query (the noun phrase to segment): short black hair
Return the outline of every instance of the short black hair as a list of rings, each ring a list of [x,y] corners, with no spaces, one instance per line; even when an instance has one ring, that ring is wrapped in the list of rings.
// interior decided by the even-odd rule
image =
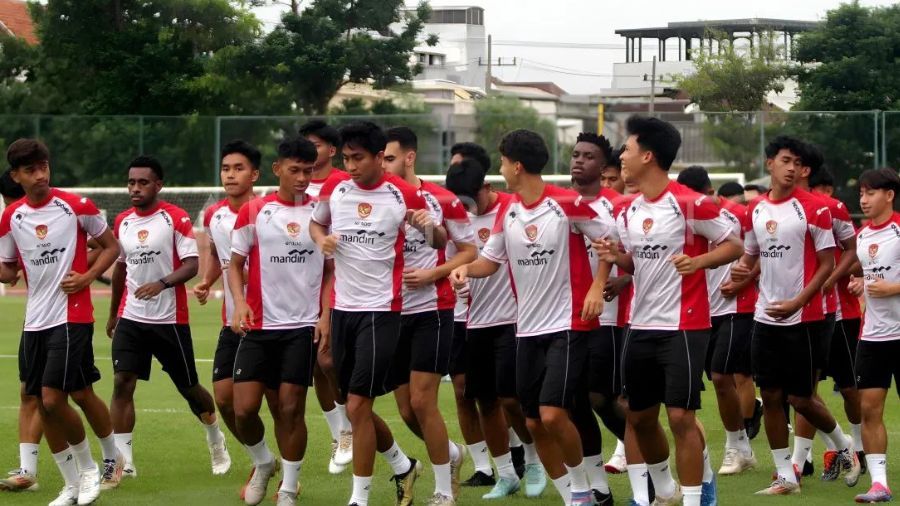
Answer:
[[[761,194],[766,193],[768,190],[765,186],[756,184],[746,184],[744,187],[744,191],[755,191]]]
[[[821,186],[828,186],[835,187],[835,180],[833,175],[827,166],[823,165],[818,171],[810,176],[809,181],[809,186],[813,188]]]
[[[368,152],[373,155],[383,152],[387,143],[387,139],[382,129],[372,122],[366,121],[357,121],[343,126],[340,130],[340,134],[344,146],[348,146],[360,148]]]
[[[679,172],[677,178],[677,182],[699,193],[705,194],[712,186],[707,170],[701,166],[694,165],[686,168]]]
[[[484,147],[474,142],[461,142],[453,145],[450,151],[451,157],[458,154],[464,159],[471,159],[476,161],[482,166],[484,171],[487,172],[491,169],[492,163],[488,154]]]
[[[238,140],[233,140],[225,144],[222,149],[220,159],[224,159],[224,157],[230,154],[239,154],[246,157],[254,169],[259,170],[262,156],[260,151],[253,145],[243,140],[237,139]]]
[[[765,154],[767,159],[774,159],[782,149],[786,149],[796,156],[803,158],[806,152],[804,142],[793,137],[782,135],[774,138],[765,148]]]
[[[404,126],[399,126],[388,129],[385,133],[388,142],[397,142],[404,151],[417,151],[418,145],[417,137],[414,131],[408,127]]]
[[[25,192],[22,186],[14,181],[11,175],[11,169],[7,169],[0,177],[0,195],[9,199],[18,199],[25,196]]]
[[[624,145],[618,148],[612,149],[611,153],[611,157],[608,162],[604,170],[611,168],[621,171],[621,160],[620,156],[624,150]]]
[[[314,162],[318,159],[318,154],[314,144],[303,136],[297,136],[284,139],[280,142],[277,148],[277,160],[283,160],[288,159],[297,160],[305,162]]]
[[[745,189],[738,182],[730,181],[723,184],[718,190],[718,195],[722,197],[727,198],[738,195],[743,195]]]
[[[472,159],[463,159],[461,162],[453,164],[448,169],[445,180],[445,188],[460,197],[467,197],[474,200],[480,189],[484,186],[485,176],[485,172],[482,168],[480,163]]]
[[[313,135],[321,139],[339,149],[341,145],[341,136],[339,131],[334,127],[327,124],[324,120],[318,119],[312,119],[300,126],[299,133],[303,138]]]
[[[584,142],[596,145],[601,151],[607,163],[612,162],[613,149],[609,141],[605,136],[599,135],[593,132],[580,132],[576,139],[576,143]]]
[[[7,153],[7,160],[11,170],[15,170],[21,167],[49,161],[50,155],[49,150],[45,144],[39,140],[31,138],[20,138],[12,143],[8,148]]]
[[[824,164],[824,155],[819,147],[810,143],[803,143],[802,149],[801,160],[802,165],[810,168],[810,178],[816,176]]]
[[[860,189],[885,190],[893,190],[895,193],[895,200],[900,193],[900,177],[895,169],[888,168],[882,168],[878,169],[870,169],[865,171],[860,175],[859,182]]]
[[[501,140],[498,147],[500,153],[512,162],[518,162],[522,164],[526,172],[539,175],[550,159],[546,143],[540,135],[530,130],[519,129],[507,133]]]
[[[638,144],[645,150],[652,152],[660,168],[669,170],[676,157],[682,141],[681,136],[677,129],[669,123],[654,117],[645,117],[638,115],[633,115],[626,121],[626,129],[629,135],[634,135]]]
[[[151,170],[159,180],[163,180],[164,174],[161,164],[156,158],[146,155],[140,155],[132,160],[128,165],[128,170],[135,167],[150,168]]]

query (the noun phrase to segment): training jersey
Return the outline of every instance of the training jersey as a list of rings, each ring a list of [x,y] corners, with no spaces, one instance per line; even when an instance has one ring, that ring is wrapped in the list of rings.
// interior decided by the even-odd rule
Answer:
[[[333,168],[327,177],[320,179],[315,179],[311,180],[306,190],[305,194],[315,198],[319,197],[322,188],[327,181],[332,178],[339,180],[347,180],[351,178],[348,173],[339,169]]]
[[[516,323],[516,299],[512,289],[509,266],[507,261],[492,275],[486,278],[469,278],[469,297],[467,328],[482,328],[512,324]],[[476,246],[481,254],[491,236],[491,231],[501,208],[509,206],[513,196],[506,193],[496,192],[497,200],[481,215],[470,215],[475,235]]]
[[[107,224],[94,204],[90,199],[56,189],[51,189],[46,200],[38,205],[30,205],[25,197],[6,207],[0,219],[0,260],[4,263],[17,263],[21,260],[27,285],[27,296],[24,331],[38,331],[66,323],[93,323],[93,310],[89,286],[74,294],[65,294],[59,286],[70,271],[81,273],[87,272],[87,236],[98,238],[108,229]]]
[[[633,282],[629,282],[621,291],[616,298],[618,307],[616,326],[622,328],[628,325],[628,322],[634,295],[634,286]],[[624,212],[639,194],[624,194],[617,198],[613,203],[613,216],[615,217],[616,231],[624,229]],[[620,269],[619,275],[628,275],[630,274]],[[619,247],[621,252],[624,252],[624,248],[620,242]]]
[[[317,203],[315,199],[307,195],[295,202],[282,200],[276,192],[265,197],[256,198],[243,205],[239,211],[232,236],[232,252],[247,258],[248,276],[246,291],[246,301],[255,316],[250,328],[254,330],[270,330],[291,329],[315,325],[319,318],[324,265],[324,256],[311,238],[309,232],[309,222]]]
[[[228,268],[231,257],[231,235],[237,216],[238,210],[231,207],[227,198],[223,199],[205,210],[203,220],[204,230],[210,242],[210,247],[216,253],[222,273],[221,278],[223,283],[224,295],[222,309],[222,316],[223,326],[230,325],[234,307],[234,301],[229,288],[228,275]]]
[[[614,202],[622,196],[617,192],[608,188],[603,188],[599,194],[592,200],[589,203],[601,220],[606,222],[613,228],[615,228],[615,220],[613,216]],[[617,326],[619,306],[619,299],[616,298],[611,301],[604,301],[604,307],[600,317],[600,324],[604,326]],[[585,236],[585,246],[590,262],[592,275],[596,276],[599,265],[599,257],[594,250],[592,241]],[[617,266],[613,266],[609,274],[610,278],[616,277],[623,274]]]
[[[745,235],[745,252],[752,256],[759,256],[760,270],[758,298],[754,317],[756,321],[772,325],[793,325],[805,322],[818,321],[824,319],[824,306],[821,292],[814,295],[800,311],[785,319],[778,320],[767,315],[764,311],[772,302],[790,300],[797,296],[812,278],[818,266],[816,252],[835,247],[831,216],[827,207],[819,198],[797,187],[788,197],[778,200],[772,200],[769,192],[749,203],[744,225]]]
[[[334,257],[335,262],[334,309],[346,311],[400,311],[402,307],[401,287],[404,264],[403,252],[407,211],[427,208],[418,190],[396,176],[385,174],[373,186],[361,185],[351,180],[329,179],[322,188],[319,205],[313,211],[312,220],[321,225],[331,228],[331,232],[339,238]]]
[[[536,336],[569,330],[584,331],[599,328],[599,320],[583,321],[581,315],[584,299],[592,283],[590,264],[584,245],[584,235],[596,240],[615,234],[613,227],[597,218],[596,212],[574,191],[546,184],[541,197],[531,205],[525,205],[517,194],[499,208],[491,235],[481,252],[483,257],[502,266],[509,262],[513,289],[517,299],[517,336]]]
[[[835,246],[834,253],[836,266],[839,261],[844,250],[841,242],[854,237],[856,233],[852,220],[846,207],[842,202],[827,195],[821,194],[813,194],[822,200],[828,208],[832,218],[832,232],[834,236]],[[831,290],[824,291],[825,310],[826,314],[835,314],[838,321],[844,318],[841,310],[838,289],[839,284],[835,283]],[[851,251],[846,251],[848,255],[856,254]]]
[[[857,255],[863,270],[866,286],[878,278],[890,283],[900,283],[900,213],[894,212],[887,222],[877,227],[870,223],[862,228],[857,236]],[[867,290],[865,296],[866,307],[861,339],[871,341],[900,340],[900,296],[878,298],[870,297]]]
[[[468,286],[465,292],[456,294],[456,303],[454,307],[454,322],[459,323],[464,323],[467,321],[468,309]],[[452,258],[458,251],[454,243],[449,241],[446,247],[446,254],[448,258]],[[471,213],[468,213],[470,223],[474,215]]]
[[[199,256],[190,218],[183,209],[164,201],[159,201],[155,208],[145,212],[133,208],[124,211],[117,216],[113,231],[120,244],[119,262],[126,264],[126,276],[125,289],[119,307],[118,315],[130,320],[152,324],[188,324],[188,307],[185,285],[181,284],[163,290],[154,298],[147,300],[139,300],[132,295],[142,285],[157,281],[178,269],[185,258]]]
[[[467,213],[463,205],[453,193],[436,184],[422,181],[419,191],[436,226],[444,226],[448,236],[448,243],[465,243],[474,244],[474,237]],[[403,303],[402,314],[413,314],[426,311],[454,309],[456,302],[456,297],[447,277],[442,277],[431,284],[417,289],[409,289],[404,285],[402,289]],[[431,247],[425,235],[407,222],[405,229],[404,256],[404,267],[429,270],[444,264],[448,257],[445,248],[437,249]]]
[[[731,279],[731,269],[735,262],[712,269],[706,271],[710,303],[710,316],[718,316],[732,314],[746,314],[754,312],[756,301],[756,283],[752,282],[736,296],[731,298],[725,298],[720,291],[720,287]],[[746,211],[746,207],[728,199],[720,198],[720,213],[729,225],[734,235],[743,239],[744,235],[742,225]]]
[[[718,245],[731,235],[732,230],[726,219],[721,216],[719,207],[710,199],[672,180],[662,193],[652,200],[641,194],[624,210],[619,231],[625,251],[632,255],[634,266],[634,296],[629,323],[635,329],[674,330],[697,330],[711,328],[709,303],[705,273],[701,270],[682,277],[671,263],[672,257],[682,254],[694,257],[707,253],[710,243]]]

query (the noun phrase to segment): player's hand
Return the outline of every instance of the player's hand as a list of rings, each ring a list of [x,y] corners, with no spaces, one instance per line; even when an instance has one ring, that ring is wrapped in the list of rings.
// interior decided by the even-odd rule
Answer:
[[[631,275],[623,275],[608,279],[604,286],[603,295],[605,301],[609,302],[616,298],[621,292],[631,281]]]
[[[731,299],[737,296],[741,289],[740,285],[733,280],[728,280],[720,286],[719,290],[723,297],[727,299]]]
[[[118,322],[118,317],[112,316],[107,320],[106,329],[106,333],[110,340],[113,336]]]
[[[155,297],[165,289],[165,286],[159,281],[154,281],[143,285],[136,290],[134,294],[138,300],[149,300]]]
[[[406,287],[413,290],[423,288],[430,284],[435,283],[430,270],[410,268],[405,268],[402,275],[403,282]]]
[[[468,300],[470,293],[470,285],[467,279],[464,285],[458,288],[454,287],[456,294],[457,298],[461,299]]]
[[[773,302],[766,307],[765,312],[767,315],[777,320],[782,320],[788,318],[793,315],[803,307],[803,304],[795,299]]]
[[[740,283],[744,282],[750,275],[751,271],[751,267],[745,264],[741,261],[737,261],[731,268],[731,278],[733,282]]]
[[[210,291],[210,285],[204,281],[199,283],[193,287],[193,292],[198,301],[200,305],[205,305],[207,301]]]
[[[468,286],[467,268],[466,264],[462,266],[458,267],[451,272],[449,278],[454,289],[458,291]]]
[[[890,297],[896,294],[896,287],[892,284],[880,278],[876,278],[874,281],[866,285],[865,289],[869,296],[875,298],[881,298]]]
[[[335,253],[339,239],[337,235],[331,234],[326,236],[320,241],[318,245],[323,254],[327,256],[331,256]]]
[[[314,329],[314,343],[318,344],[318,353],[328,353],[330,349],[331,329],[331,319],[329,314],[323,314]]]
[[[432,230],[435,226],[434,221],[428,210],[422,209],[412,210],[407,212],[407,220],[409,224],[423,234],[427,236],[430,230]]]
[[[15,274],[14,278],[6,283],[8,287],[15,287],[21,278],[21,274],[17,271]]]
[[[70,271],[66,275],[60,285],[61,288],[64,293],[69,294],[77,293],[90,285],[93,280],[89,275],[80,273],[74,271]]]
[[[585,297],[581,314],[581,319],[584,321],[596,320],[603,311],[604,302],[602,289],[592,287],[588,292]]]
[[[689,275],[694,273],[699,269],[695,258],[684,254],[673,256],[670,260],[680,275]]]
[[[254,323],[254,314],[252,310],[246,302],[236,302],[235,305],[231,326],[231,330],[239,336],[244,336]]]
[[[835,284],[836,280],[831,277],[829,277],[824,283],[822,287],[822,291],[824,292],[828,292],[832,290]]]
[[[865,288],[863,279],[851,275],[848,285],[848,291],[853,295],[857,297],[863,296]]]
[[[613,264],[617,262],[619,254],[618,243],[616,240],[601,239],[592,241],[592,246],[598,256],[599,256],[600,260]]]

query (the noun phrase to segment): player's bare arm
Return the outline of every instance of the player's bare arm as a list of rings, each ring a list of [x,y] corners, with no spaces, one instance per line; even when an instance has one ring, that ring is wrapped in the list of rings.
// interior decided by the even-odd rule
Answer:
[[[873,282],[865,286],[865,290],[871,298],[885,298],[900,295],[900,283],[893,283],[877,277]]]
[[[483,278],[491,276],[499,270],[500,264],[491,261],[483,257],[480,257],[472,263],[458,267],[451,272],[450,276],[450,280],[456,290],[465,288],[468,278]]]
[[[634,264],[632,255],[623,251],[619,246],[619,242],[614,240],[606,239],[598,239],[592,241],[594,250],[599,256],[601,261],[616,265],[621,269],[630,274],[634,274]]]
[[[221,266],[215,246],[210,239],[209,244],[209,252],[206,266],[203,277],[200,283],[196,284],[193,289],[193,293],[201,305],[205,305],[208,299],[210,288],[219,278],[222,274]]]
[[[135,292],[135,297],[140,300],[148,300],[155,297],[164,290],[174,286],[183,284],[195,277],[199,269],[199,262],[197,257],[189,257],[183,259],[180,267],[170,274],[157,281],[150,282],[138,288]]]
[[[611,270],[612,264],[601,260],[592,284],[585,297],[582,310],[581,318],[585,321],[598,318],[603,311],[604,301],[604,289]]]
[[[321,314],[314,331],[314,343],[317,343],[319,347],[319,353],[327,353],[330,348],[331,326],[331,294],[334,282],[334,259],[326,259],[324,264],[322,290],[321,293]]]
[[[743,246],[739,238],[733,234],[730,234],[712,250],[704,254],[693,257],[683,254],[672,257],[672,262],[680,275],[688,275],[700,270],[715,268],[732,262],[740,258],[743,251]]]
[[[428,285],[450,275],[454,269],[472,262],[477,258],[477,250],[474,244],[453,241],[458,251],[453,257],[443,264],[432,269],[412,269],[404,270],[403,277],[403,281],[406,286],[411,289],[417,289]]]
[[[246,261],[246,257],[232,251],[232,257],[228,269],[228,286],[234,301],[234,309],[232,321],[230,323],[232,331],[240,335],[244,334],[246,328],[253,324],[254,317],[253,313],[248,305],[244,296],[243,277],[244,266]]]
[[[854,265],[858,263],[858,259],[855,253],[856,249],[856,237],[855,235],[847,239],[840,241],[842,252],[840,256],[840,260],[836,263],[834,270],[828,277],[823,286],[823,290],[828,291],[832,289],[837,281],[849,274]]]
[[[441,225],[437,225],[428,210],[425,209],[409,210],[406,217],[409,224],[423,234],[428,242],[429,246],[435,249],[441,249],[446,247],[448,240],[448,234],[446,228]]]
[[[118,312],[119,308],[125,288],[125,283],[127,267],[124,262],[117,262],[112,273],[110,309],[109,317],[107,321],[106,332],[109,338],[112,338],[114,332],[118,321]]]
[[[18,279],[18,264],[15,262],[4,262],[0,264],[0,283],[8,284],[16,282]]]
[[[740,283],[748,280],[748,279],[753,279],[752,274],[755,268],[757,276],[759,272],[758,259],[758,255],[751,255],[744,253],[740,258],[740,260],[731,267],[731,277],[732,281]]]
[[[748,276],[740,282],[736,281],[732,278],[719,287],[719,289],[723,296],[728,299],[736,297],[740,293],[748,286],[755,282],[758,278],[761,270],[758,262],[757,261],[753,267],[752,267]]]
[[[333,255],[337,249],[338,237],[333,234],[329,234],[327,227],[313,221],[310,221],[309,226],[310,235],[312,239],[323,253],[327,256]]]
[[[107,229],[99,237],[95,238],[100,247],[100,252],[95,260],[88,270],[84,273],[78,273],[74,271],[70,271],[66,276],[61,283],[61,288],[64,293],[75,293],[87,287],[109,268],[116,260],[119,254],[119,245],[111,230]]]

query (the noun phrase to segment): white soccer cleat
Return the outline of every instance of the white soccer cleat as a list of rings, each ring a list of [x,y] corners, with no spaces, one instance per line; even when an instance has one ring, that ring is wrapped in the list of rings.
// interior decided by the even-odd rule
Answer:
[[[208,447],[211,459],[212,471],[213,475],[221,475],[225,474],[229,471],[232,462],[223,437],[220,442],[214,442],[208,443]]]
[[[17,469],[9,472],[7,478],[0,480],[0,491],[4,491],[4,490],[16,492],[21,491],[35,491],[39,489],[36,476],[21,469]]]
[[[269,464],[256,466],[253,473],[244,489],[244,500],[246,505],[254,506],[263,501],[266,495],[268,484],[275,473],[275,461]]]
[[[755,457],[752,453],[748,456],[744,455],[740,450],[733,448],[727,448],[723,460],[722,464],[718,472],[719,475],[734,475],[755,467],[757,464]]]
[[[78,495],[77,504],[80,506],[85,506],[93,503],[99,496],[100,492],[100,483],[101,477],[99,467],[94,469],[81,472],[80,483],[78,489]]]
[[[341,474],[346,469],[347,465],[340,465],[335,461],[339,443],[332,440],[332,449],[331,456],[329,461],[328,470],[330,474]]]
[[[132,462],[125,462],[123,470],[123,478],[137,478],[137,473],[136,468]]]
[[[101,482],[100,487],[102,491],[113,489],[118,487],[123,476],[124,466],[124,458],[121,453],[118,453],[115,459],[103,461],[103,472],[101,476]]]
[[[352,444],[353,440],[351,431],[343,430],[340,433],[337,449],[333,459],[336,464],[340,466],[348,466],[352,461],[353,456],[352,451]]]
[[[74,486],[64,486],[56,499],[49,503],[49,506],[72,506],[78,504],[79,488],[73,485]]]
[[[610,457],[609,461],[605,463],[604,468],[607,473],[612,474],[619,474],[623,473],[627,471],[627,463],[624,455],[620,454],[614,454]]]
[[[297,498],[298,494],[279,490],[276,496],[276,506],[296,506],[297,502]]]

